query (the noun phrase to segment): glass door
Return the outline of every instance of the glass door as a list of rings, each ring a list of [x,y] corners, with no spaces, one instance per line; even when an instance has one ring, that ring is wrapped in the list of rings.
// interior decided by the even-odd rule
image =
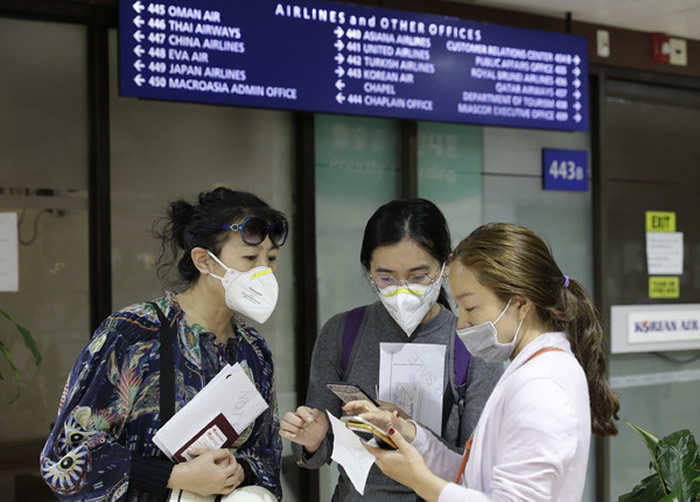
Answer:
[[[0,371],[5,378],[0,384],[0,443],[4,458],[0,465],[0,493],[18,496],[18,500],[38,500],[45,484],[38,477],[38,456],[55,418],[64,383],[74,362],[90,335],[88,216],[88,148],[87,31],[86,26],[0,18],[0,185],[0,212],[17,216],[18,225],[17,247],[19,260],[17,291],[0,291],[0,309],[9,313],[32,333],[44,360],[38,370],[15,329],[1,318],[0,338],[7,347],[19,371],[21,396],[10,404],[16,392],[8,365],[0,359]]]

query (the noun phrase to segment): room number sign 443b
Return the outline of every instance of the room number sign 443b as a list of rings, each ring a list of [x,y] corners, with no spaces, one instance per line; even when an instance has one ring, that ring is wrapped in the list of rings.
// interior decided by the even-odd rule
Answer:
[[[548,190],[588,191],[588,174],[587,151],[581,150],[543,149],[543,189]]]
[[[570,160],[566,161],[562,160],[562,161],[553,160],[549,168],[549,175],[555,179],[561,178],[563,180],[582,180],[584,176],[583,170],[584,170],[583,166],[577,166],[575,162]]]

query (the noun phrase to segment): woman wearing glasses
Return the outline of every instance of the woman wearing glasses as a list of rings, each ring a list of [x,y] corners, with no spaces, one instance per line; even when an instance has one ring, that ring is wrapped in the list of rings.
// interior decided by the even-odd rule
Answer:
[[[545,242],[531,230],[514,224],[492,223],[479,228],[457,246],[450,265],[449,276],[452,294],[460,309],[458,334],[472,351],[491,361],[511,361],[485,406],[484,411],[463,456],[448,450],[420,426],[383,411],[370,410],[361,400],[347,406],[348,411],[365,412],[362,417],[386,428],[398,447],[397,451],[385,452],[371,447],[381,471],[413,490],[428,502],[549,501],[580,501],[583,496],[591,432],[604,436],[615,435],[619,401],[607,381],[605,357],[602,347],[603,331],[592,303],[581,285],[561,272]]]
[[[168,489],[189,491],[203,495],[227,494],[244,485],[261,485],[280,499],[280,456],[281,452],[271,354],[264,339],[244,319],[243,315],[263,324],[275,308],[279,289],[274,274],[278,252],[288,236],[286,217],[252,194],[221,188],[200,195],[196,205],[180,200],[173,202],[157,236],[162,240],[161,272],[176,263],[180,289],[150,302],[133,304],[111,315],[98,328],[72,369],[60,401],[57,421],[40,457],[42,476],[61,500],[126,500],[132,502],[162,501]],[[170,391],[170,406],[175,412],[192,399],[225,365],[240,363],[269,406],[246,430],[242,431],[231,448],[192,451],[194,460],[174,465],[153,442],[153,436],[168,418],[163,405]]]
[[[443,357],[438,363],[444,367],[442,383],[437,383],[438,391],[434,408],[434,432],[454,448],[460,448],[472,432],[485,402],[503,370],[502,365],[491,365],[471,356],[456,336],[457,318],[450,310],[442,285],[445,264],[451,251],[450,235],[444,215],[433,203],[422,199],[393,201],[379,208],[366,224],[360,257],[378,301],[366,307],[358,321],[357,310],[336,315],[325,324],[316,342],[312,359],[306,405],[286,414],[281,424],[281,435],[292,441],[298,465],[315,470],[330,461],[333,443],[324,409],[338,418],[342,413],[342,401],[327,388],[327,382],[352,382],[373,396],[380,381],[380,358],[383,344],[427,344],[419,347],[444,347]],[[412,491],[388,478],[373,466],[369,474],[364,497],[357,492],[342,468],[333,500],[346,502],[359,500],[394,501],[414,501],[418,499]],[[421,406],[417,401],[430,398],[417,390],[401,401],[399,408],[414,413]],[[355,317],[356,332],[353,343],[348,341],[348,328]],[[394,394],[391,389],[380,389],[381,394]],[[395,408],[385,402],[383,408]],[[422,382],[414,382],[419,390]]]

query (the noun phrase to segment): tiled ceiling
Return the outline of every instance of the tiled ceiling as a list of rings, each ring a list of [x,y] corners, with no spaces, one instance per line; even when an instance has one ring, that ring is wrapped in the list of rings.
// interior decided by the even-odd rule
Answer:
[[[684,38],[700,40],[700,0],[451,0],[458,2],[526,12],[564,18],[567,12],[571,12],[573,21],[574,20],[651,32],[659,32]]]

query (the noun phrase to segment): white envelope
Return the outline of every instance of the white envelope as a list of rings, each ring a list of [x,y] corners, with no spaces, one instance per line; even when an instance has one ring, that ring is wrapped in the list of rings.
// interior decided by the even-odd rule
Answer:
[[[153,439],[154,443],[172,460],[176,460],[176,454],[189,442],[193,446],[202,446],[214,449],[226,443],[221,443],[222,432],[232,428],[236,436],[245,430],[268,406],[239,363],[233,366],[227,365],[216,376],[164,425],[158,430]],[[187,453],[181,453],[186,460],[192,459]]]

